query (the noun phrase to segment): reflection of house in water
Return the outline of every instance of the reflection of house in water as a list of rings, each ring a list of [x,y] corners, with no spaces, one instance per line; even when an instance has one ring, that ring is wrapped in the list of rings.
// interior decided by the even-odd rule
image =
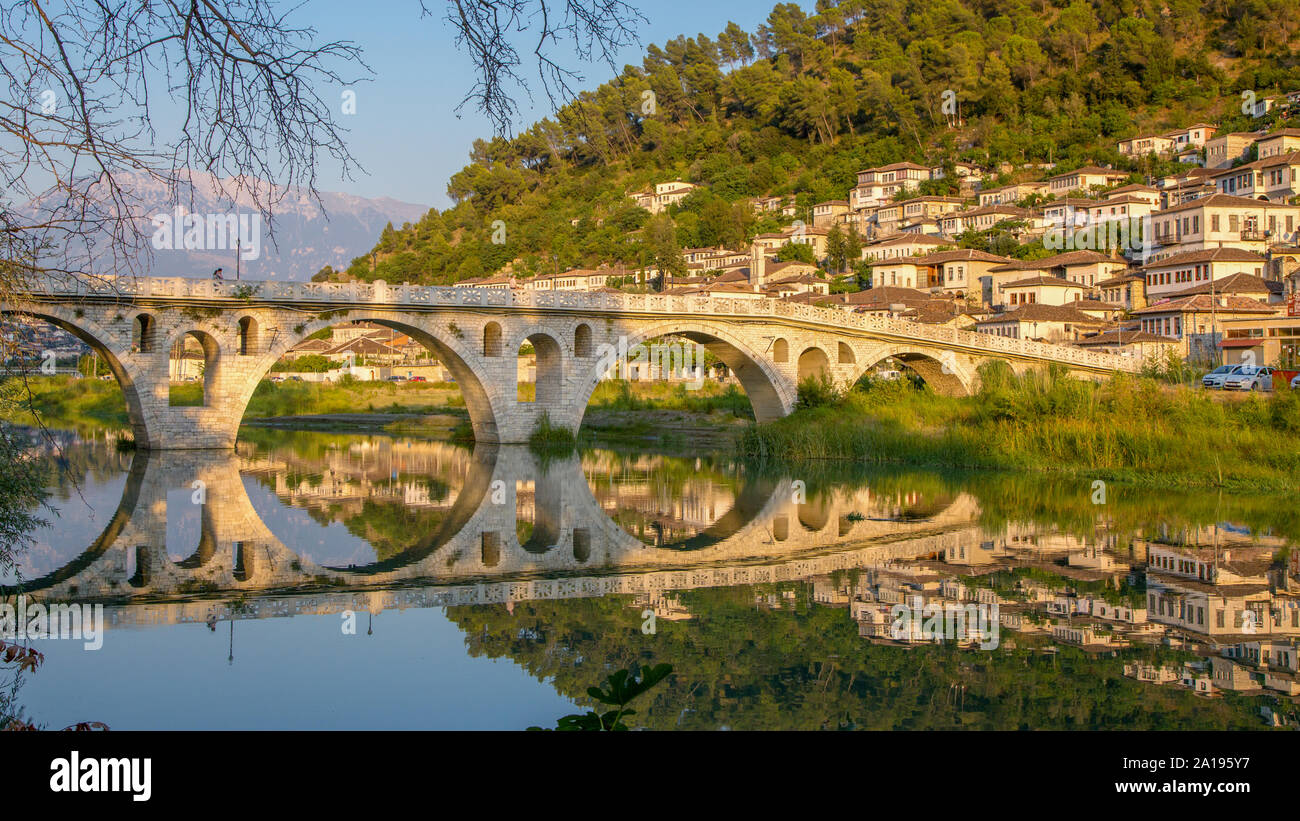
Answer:
[[[1274,548],[1242,544],[1227,548],[1149,543],[1147,547],[1147,560],[1150,568],[1168,576],[1186,579],[1193,579],[1212,584],[1262,584],[1267,582],[1267,573],[1272,561]]]
[[[972,566],[981,566],[995,564],[1001,559],[1013,555],[1004,549],[999,547],[996,541],[988,540],[977,543],[964,543],[945,551],[941,555],[941,560],[948,564]]]
[[[267,482],[279,498],[295,505],[324,511],[337,510],[346,515],[354,515],[362,510],[365,500],[390,501],[414,508],[439,509],[450,507],[459,492],[470,461],[468,450],[439,442],[397,441],[382,437],[350,443],[347,448],[326,448],[309,460],[286,449],[263,454],[252,448],[242,454],[241,473],[258,477]]]
[[[604,460],[586,460],[583,466],[590,488],[601,509],[624,529],[644,543],[654,546],[678,543],[695,536],[716,523],[735,506],[737,499],[734,486],[727,480],[714,480],[705,475],[690,476],[677,483],[664,476],[662,457],[641,457],[615,462]]]
[[[900,605],[878,601],[853,601],[849,603],[850,615],[858,625],[859,635],[873,643],[906,645],[943,643],[961,647],[968,647],[990,641],[1001,627],[997,624],[982,625],[980,612],[975,604],[962,604],[939,597],[924,597],[913,594],[900,606],[907,608],[906,614],[897,609]]]
[[[1012,522],[1007,524],[1003,533],[993,535],[994,550],[1020,558],[1042,558],[1054,555],[1067,554],[1092,546],[1093,543],[1075,534],[1044,530],[1041,526],[1027,523]]]
[[[1171,577],[1155,572],[1148,572],[1148,616],[1154,621],[1201,635],[1213,637],[1245,637],[1257,635],[1300,635],[1300,608],[1294,595],[1273,593],[1267,584],[1226,584],[1216,585]]]
[[[1119,571],[1128,571],[1128,564],[1117,560],[1115,556],[1101,547],[1094,545],[1089,545],[1080,550],[1071,551],[1068,555],[1067,561],[1068,567],[1106,572]]]
[[[668,596],[660,591],[652,591],[634,596],[632,607],[643,612],[647,609],[652,611],[656,619],[662,619],[672,621],[685,621],[693,619],[694,615],[682,605],[679,599]]]
[[[1078,646],[1086,650],[1107,650],[1116,649],[1127,646],[1127,642],[1120,638],[1102,629],[1089,625],[1056,624],[1051,627],[1051,634],[1053,639],[1061,642]]]

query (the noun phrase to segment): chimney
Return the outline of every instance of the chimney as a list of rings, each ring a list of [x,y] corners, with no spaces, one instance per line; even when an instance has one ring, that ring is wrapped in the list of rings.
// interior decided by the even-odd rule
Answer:
[[[755,291],[761,290],[765,283],[765,255],[764,250],[757,241],[754,241],[751,246],[750,283]]]

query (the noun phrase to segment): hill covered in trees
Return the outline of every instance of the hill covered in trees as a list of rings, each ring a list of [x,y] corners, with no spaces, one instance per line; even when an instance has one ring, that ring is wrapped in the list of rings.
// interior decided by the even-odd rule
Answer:
[[[1263,96],[1300,87],[1300,1],[1280,0],[818,0],[813,15],[792,3],[778,4],[758,30],[748,33],[733,23],[715,37],[699,34],[648,47],[644,60],[514,137],[474,141],[469,164],[451,178],[447,190],[456,204],[398,229],[386,227],[373,251],[343,271],[323,270],[316,277],[445,284],[510,268],[520,275],[620,263],[635,267],[671,254],[676,247],[741,245],[755,233],[780,227],[780,217],[757,221],[744,199],[764,195],[796,195],[799,207],[846,196],[859,169],[905,160],[935,165],[964,160],[991,167],[1053,161],[1062,170],[1096,162],[1145,173],[1160,173],[1159,162],[1120,157],[1115,139],[1208,120],[1227,130],[1257,129],[1260,123],[1240,113],[1243,90]],[[654,218],[626,195],[675,178],[705,187]],[[947,193],[939,180],[922,193]]]

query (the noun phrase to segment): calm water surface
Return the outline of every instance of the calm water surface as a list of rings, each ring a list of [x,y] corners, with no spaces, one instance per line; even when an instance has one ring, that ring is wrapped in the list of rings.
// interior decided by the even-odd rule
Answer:
[[[823,471],[804,476],[748,470],[715,453],[690,458],[599,450],[544,460],[523,447],[466,447],[438,440],[245,429],[236,453],[117,452],[109,439],[68,436],[59,452],[32,444],[48,466],[53,514],[3,583],[47,602],[103,602],[108,628],[99,651],[65,639],[37,641],[47,663],[23,680],[9,708],[51,728],[94,719],[117,729],[446,728],[519,729],[588,707],[584,693],[615,668],[669,662],[676,674],[638,706],[637,725],[659,728],[1106,728],[1265,727],[1261,706],[1284,717],[1295,710],[1290,697],[1265,687],[1206,699],[1177,684],[1136,681],[1134,664],[1195,676],[1213,654],[1251,636],[1188,618],[1166,602],[1224,601],[1229,613],[1251,610],[1272,638],[1300,635],[1291,544],[1300,528],[1290,500],[1106,488],[1103,504],[1091,482],[989,474],[958,476],[917,470]],[[999,605],[994,636],[959,633],[939,642],[899,640],[886,629],[892,606],[918,599],[928,604]],[[1208,555],[1221,574],[1217,585],[1185,570]],[[1053,623],[1089,632],[1053,635]],[[1185,564],[1151,566],[1172,554]]]

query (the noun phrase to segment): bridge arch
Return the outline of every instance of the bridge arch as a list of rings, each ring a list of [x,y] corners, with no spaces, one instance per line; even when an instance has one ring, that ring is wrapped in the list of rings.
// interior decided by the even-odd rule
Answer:
[[[202,377],[203,391],[203,407],[209,407],[213,405],[223,365],[221,345],[211,333],[194,327],[183,328],[170,339],[166,349],[168,359],[168,382],[172,378],[170,357],[173,351],[179,348],[183,359],[185,340],[191,337],[197,341],[202,351],[204,360]]]
[[[146,404],[137,387],[142,380],[140,370],[133,364],[120,358],[114,352],[114,347],[108,342],[112,337],[112,332],[84,316],[76,316],[76,312],[61,307],[50,310],[37,310],[29,308],[0,308],[0,316],[23,316],[43,321],[69,333],[88,346],[104,360],[124,395],[128,418],[136,445],[147,448],[150,444],[149,435],[152,420],[146,410]],[[152,316],[149,323],[151,331],[149,341],[154,341]]]
[[[800,354],[797,365],[797,377],[800,382],[809,378],[819,378],[830,373],[830,358],[822,348],[814,345],[807,348]]]
[[[557,409],[563,398],[564,380],[564,358],[563,345],[547,331],[537,330],[529,332],[514,348],[518,351],[524,343],[530,344],[534,352],[535,362],[535,373],[534,380],[535,390],[533,403],[535,407],[547,411]],[[517,372],[517,383],[524,381],[518,378]]]
[[[237,325],[237,353],[242,356],[246,356],[256,354],[260,348],[260,322],[251,314],[239,318]]]
[[[486,357],[498,357],[502,355],[502,329],[500,324],[494,321],[490,321],[484,325],[483,334],[483,355]]]
[[[390,313],[379,311],[350,310],[343,315],[320,318],[295,326],[291,334],[276,334],[277,341],[266,346],[247,380],[240,387],[235,401],[241,418],[257,386],[279,359],[295,346],[319,331],[345,323],[368,322],[401,332],[433,352],[456,381],[462,393],[475,437],[479,441],[495,441],[498,422],[489,393],[479,373],[488,370],[471,365],[487,358],[486,349],[490,333],[486,325],[483,332],[484,354],[476,353],[477,344],[465,331],[444,333],[441,328],[450,326],[436,321],[434,316],[421,316],[418,321],[408,317],[395,317]]]
[[[950,396],[970,396],[978,386],[978,375],[971,364],[949,351],[907,346],[884,346],[870,350],[858,360],[862,365],[851,382],[855,383],[882,361],[892,358],[907,366],[937,393]]]
[[[140,353],[152,353],[156,346],[155,336],[157,328],[156,318],[151,314],[146,312],[139,312],[132,319],[132,351]]]
[[[581,323],[575,328],[574,335],[574,355],[579,358],[589,358],[592,354],[592,331],[590,325],[586,323]]]
[[[789,344],[785,338],[778,338],[773,341],[771,349],[772,351],[772,358],[774,362],[783,364],[789,362]]]
[[[675,336],[699,343],[726,365],[741,383],[758,422],[768,422],[787,415],[794,405],[796,389],[788,377],[780,373],[769,358],[760,353],[740,335],[720,322],[674,322],[656,324],[633,331],[626,336],[626,351],[658,337]],[[588,404],[598,384],[611,366],[617,366],[608,351],[602,351],[592,363],[579,366],[587,369],[585,380],[575,395],[573,405],[573,430],[580,428]]]

